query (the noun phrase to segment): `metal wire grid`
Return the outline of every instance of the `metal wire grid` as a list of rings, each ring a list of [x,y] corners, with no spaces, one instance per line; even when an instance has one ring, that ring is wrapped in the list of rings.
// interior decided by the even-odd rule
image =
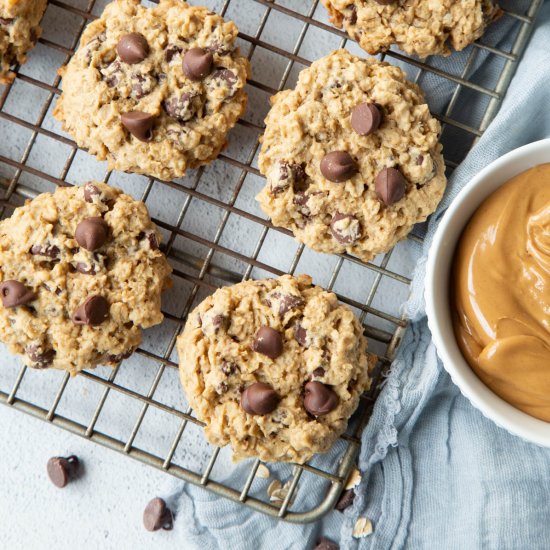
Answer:
[[[194,468],[177,462],[177,449],[186,445],[185,434],[193,426],[203,427],[189,408],[185,410],[166,404],[154,396],[164,376],[177,368],[173,352],[176,337],[194,303],[223,284],[231,284],[262,273],[278,276],[286,272],[294,274],[304,253],[304,245],[298,245],[286,270],[259,259],[270,232],[289,235],[287,231],[277,228],[246,207],[238,206],[240,195],[249,177],[261,177],[254,164],[259,145],[255,142],[243,159],[223,153],[218,161],[234,168],[235,180],[232,195],[224,200],[199,190],[205,168],[197,170],[187,184],[148,179],[140,198],[146,203],[156,185],[176,191],[182,203],[175,223],[167,223],[160,218],[153,219],[168,237],[163,248],[174,267],[174,278],[188,287],[185,302],[176,314],[165,311],[165,329],[170,336],[161,352],[142,347],[135,352],[157,369],[146,391],[137,391],[119,380],[127,362],[112,370],[104,377],[96,372],[82,372],[79,377],[102,389],[89,422],[78,421],[76,414],[60,414],[57,408],[74,383],[68,374],[60,373],[53,400],[47,407],[18,396],[25,378],[43,375],[21,367],[10,386],[3,389],[0,377],[0,402],[33,415],[226,497],[265,513],[293,522],[311,522],[332,509],[351,470],[359,448],[361,434],[380,389],[384,373],[394,354],[406,325],[406,319],[385,310],[383,305],[375,305],[376,298],[385,281],[392,281],[402,290],[408,288],[410,277],[391,268],[392,251],[367,264],[345,254],[338,256],[325,287],[336,288],[338,277],[350,266],[370,283],[370,289],[362,301],[340,292],[339,298],[357,310],[372,348],[381,351],[372,389],[363,398],[361,407],[344,436],[334,461],[315,460],[305,465],[289,467],[290,489],[281,505],[276,505],[252,488],[260,461],[252,462],[244,487],[234,487],[216,480],[212,475],[220,450],[214,447],[204,467]],[[449,172],[460,162],[470,146],[480,137],[497,111],[525,45],[542,0],[533,0],[524,13],[505,12],[505,17],[517,21],[513,49],[507,51],[480,41],[472,47],[459,74],[394,52],[382,55],[407,64],[418,83],[428,74],[453,84],[450,100],[437,115],[450,141],[458,134],[467,146],[446,161]],[[67,178],[78,152],[75,142],[50,127],[51,108],[59,91],[59,76],[50,83],[18,71],[15,83],[0,89],[0,121],[28,130],[30,134],[19,158],[0,155],[0,162],[10,168],[10,177],[0,180],[4,194],[0,204],[5,217],[24,199],[37,196],[40,186],[24,183],[24,177],[58,186],[67,185]],[[254,34],[239,33],[240,41],[247,46],[250,60],[259,48],[285,61],[277,89],[253,78],[249,83],[250,89],[272,94],[289,85],[291,74],[310,62],[299,54],[309,31],[314,30],[338,39],[341,47],[348,45],[347,35],[319,19],[322,10],[318,0],[313,0],[300,11],[287,6],[291,0],[223,0],[217,11],[226,17],[233,3],[245,10],[251,4],[265,8]],[[152,452],[135,443],[146,415],[153,408],[176,418],[178,426],[167,453]],[[43,37],[40,45],[60,53],[66,63],[74,52],[83,29],[99,7],[97,0],[50,0],[50,9],[64,10],[74,16],[75,34],[70,44],[65,45]],[[97,427],[109,396],[115,392],[141,405],[128,438],[118,438]],[[11,90],[19,80],[46,93],[36,120],[32,122],[7,111],[6,106]],[[57,176],[29,164],[29,159],[39,137],[50,138],[69,147],[69,153]],[[223,244],[224,231],[234,215],[239,220],[247,220],[261,229],[251,254],[245,254]],[[194,200],[223,211],[212,238],[181,228]],[[283,49],[262,37],[274,12],[303,24],[292,49]],[[488,101],[477,125],[466,124],[453,114],[459,97],[465,91],[485,97]],[[501,59],[498,78],[491,88],[468,79],[480,52]],[[299,483],[304,473],[325,480],[314,506],[301,511],[293,500],[308,483],[305,478]],[[262,125],[244,117],[238,124],[259,137]],[[421,237],[411,234],[409,242],[421,243]],[[112,179],[112,173],[105,173],[104,182]],[[225,256],[234,263],[221,261]]]

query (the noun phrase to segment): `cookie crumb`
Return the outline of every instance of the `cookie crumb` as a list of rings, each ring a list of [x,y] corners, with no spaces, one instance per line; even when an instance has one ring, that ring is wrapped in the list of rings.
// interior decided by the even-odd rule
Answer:
[[[354,467],[349,476],[347,480],[346,484],[344,488],[346,490],[352,489],[358,486],[361,480],[361,474],[358,468]]]
[[[263,464],[259,464],[255,476],[263,479],[268,479],[270,476],[270,472],[268,468]]]
[[[373,528],[372,523],[369,518],[364,517],[360,517],[355,524],[352,534],[354,538],[363,538],[373,533]]]

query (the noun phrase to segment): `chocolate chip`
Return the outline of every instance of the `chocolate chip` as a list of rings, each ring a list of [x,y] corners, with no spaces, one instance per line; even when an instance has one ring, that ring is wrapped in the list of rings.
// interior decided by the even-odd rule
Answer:
[[[165,49],[165,58],[166,62],[170,63],[175,55],[181,53],[183,49],[175,45],[168,45]]]
[[[163,107],[166,113],[171,117],[184,122],[189,120],[196,114],[201,102],[198,94],[189,92],[185,92],[180,95],[173,95],[166,99],[163,104]]]
[[[221,328],[221,329],[226,330],[229,326],[229,320],[226,316],[219,314],[215,315],[212,319],[212,323],[213,327],[217,330]]]
[[[157,81],[154,77],[149,74],[136,74],[131,76],[131,80],[132,86],[131,97],[138,100],[141,99],[153,91],[154,88],[156,87]]]
[[[59,255],[60,251],[58,247],[54,245],[47,244],[45,245],[40,245],[36,244],[31,247],[30,252],[32,255],[36,255],[48,257],[52,259],[57,259]]]
[[[72,455],[66,458],[64,457],[54,457],[49,459],[47,465],[47,474],[54,485],[59,488],[63,488],[72,480],[77,477],[80,467],[80,461],[76,456]]]
[[[399,201],[404,196],[406,189],[406,181],[400,171],[394,168],[385,167],[376,177],[375,182],[375,190],[378,197],[385,205],[389,206]]]
[[[306,329],[299,324],[297,324],[295,328],[295,338],[298,343],[303,347],[306,347],[307,333]]]
[[[54,359],[56,354],[55,350],[51,349],[42,349],[41,345],[34,344],[29,346],[25,349],[26,353],[33,363],[30,367],[37,369],[43,369],[49,367],[52,363]]]
[[[416,157],[415,164],[415,165],[419,166],[422,165],[422,164],[424,160],[424,156],[423,155],[419,155]]]
[[[125,63],[132,64],[137,64],[144,60],[149,55],[149,46],[145,37],[138,33],[130,33],[123,36],[119,41],[116,47],[116,50],[119,56]]]
[[[374,103],[362,103],[354,107],[351,114],[351,125],[355,132],[362,136],[366,136],[377,130],[381,122],[381,114],[379,109]]]
[[[317,544],[314,548],[313,550],[339,550],[339,546],[335,543],[324,537],[320,537],[317,542]]]
[[[282,336],[279,332],[272,328],[267,326],[262,326],[256,333],[252,346],[253,351],[260,353],[274,359],[280,356],[283,352],[283,341]]]
[[[361,229],[360,224],[356,217],[350,214],[336,213],[332,218],[330,227],[332,235],[339,243],[347,245],[356,241],[360,236]]]
[[[231,375],[235,373],[238,367],[235,363],[230,362],[226,361],[223,361],[221,367],[221,371],[227,376]]]
[[[355,25],[357,21],[357,7],[354,5],[348,6],[348,8],[350,13],[345,18],[350,25]]]
[[[96,326],[101,324],[107,319],[109,312],[109,304],[104,297],[97,295],[88,298],[77,308],[72,317],[73,323],[80,325],[85,325]]]
[[[6,26],[11,24],[14,20],[14,18],[6,18],[0,17],[0,24]]]
[[[279,397],[273,388],[269,384],[258,382],[252,384],[245,389],[241,395],[241,406],[245,412],[254,415],[264,415],[270,413],[276,409],[280,400]]]
[[[216,40],[213,40],[207,47],[208,50],[213,53],[216,53],[221,56],[227,55],[229,52],[229,50],[225,49],[220,41]]]
[[[98,187],[92,183],[91,182],[87,182],[84,186],[84,198],[87,203],[93,203],[93,197],[95,196],[99,196],[101,193]]]
[[[173,527],[173,515],[170,509],[168,508],[164,499],[157,497],[150,501],[145,508],[143,516],[143,522],[145,529],[152,532],[160,529],[167,530],[171,530]]]
[[[357,171],[357,167],[355,162],[351,156],[345,151],[333,151],[326,154],[321,161],[320,165],[320,169],[323,176],[330,181],[339,183],[350,179]]]
[[[154,233],[149,233],[147,236],[151,250],[156,251],[154,250],[158,250],[159,247],[156,236]]]
[[[230,89],[236,84],[237,80],[237,76],[233,72],[228,69],[224,68],[217,68],[212,74],[212,79],[223,80]]]
[[[304,408],[310,413],[315,416],[325,415],[335,409],[338,405],[339,399],[336,393],[329,386],[317,381],[309,381],[305,386]]]
[[[80,246],[90,251],[98,250],[107,240],[109,232],[109,225],[100,217],[91,217],[83,220],[77,225],[75,232],[75,239]]]
[[[312,376],[315,377],[321,378],[324,377],[325,373],[325,369],[322,367],[318,367],[312,372]]]
[[[119,363],[123,360],[128,358],[132,355],[134,350],[132,349],[131,349],[126,351],[119,354],[105,354],[103,357],[102,361],[106,363],[114,364],[118,364]]]
[[[91,264],[89,265],[83,262],[77,262],[75,268],[79,273],[87,275],[96,275],[95,265]]]
[[[341,512],[353,504],[355,497],[355,493],[353,489],[349,489],[344,491],[335,506],[336,510]]]
[[[398,0],[376,0],[374,1],[380,5],[390,5],[396,2]]]
[[[280,300],[279,311],[279,316],[283,316],[290,310],[301,306],[305,303],[301,297],[290,295],[283,295]]]
[[[196,81],[200,81],[210,74],[212,67],[213,57],[212,53],[200,48],[192,48],[186,52],[183,58],[183,70],[186,76],[191,80]]]
[[[124,127],[135,137],[139,140],[145,142],[151,141],[153,137],[152,133],[152,129],[155,119],[154,115],[140,111],[132,111],[121,114],[121,121]]]
[[[3,306],[7,308],[11,308],[22,305],[28,304],[36,299],[36,294],[22,283],[15,280],[8,280],[0,283],[0,293],[2,300]]]

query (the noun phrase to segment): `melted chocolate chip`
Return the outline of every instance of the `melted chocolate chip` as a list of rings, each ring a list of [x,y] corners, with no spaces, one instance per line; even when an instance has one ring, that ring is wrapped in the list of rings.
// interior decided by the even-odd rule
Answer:
[[[283,295],[280,300],[279,315],[283,316],[290,310],[301,306],[305,303],[302,298],[298,296],[288,295]]]
[[[400,171],[394,168],[389,168],[385,167],[376,177],[375,182],[375,192],[378,197],[386,206],[390,206],[403,198],[406,190],[406,181]]]
[[[91,296],[77,308],[73,315],[72,319],[74,324],[96,326],[101,324],[107,319],[109,312],[109,304],[105,298],[97,295],[98,296]]]
[[[107,240],[109,233],[109,225],[100,217],[91,217],[83,220],[77,225],[75,232],[75,239],[79,245],[87,250],[92,251],[96,250],[102,247]]]
[[[309,381],[305,386],[304,408],[310,413],[315,416],[319,416],[327,414],[333,410],[338,406],[339,400],[338,396],[329,386],[317,381]]]
[[[175,45],[168,45],[165,49],[165,60],[169,63],[171,62],[175,55],[176,55],[182,52],[182,48],[179,47]]]
[[[149,55],[149,46],[147,41],[144,36],[138,33],[130,33],[123,36],[119,41],[117,45],[116,50],[119,56],[125,63],[132,64],[137,64],[144,60]]]
[[[43,256],[53,259],[57,259],[59,255],[60,251],[58,247],[50,244],[42,245],[35,244],[31,247],[30,252],[32,255],[36,255]]]
[[[35,345],[31,345],[26,348],[26,353],[32,362],[31,367],[37,369],[43,369],[49,367],[52,363],[54,359],[56,354],[55,350],[51,349],[43,349],[41,345]]]
[[[82,274],[89,275],[96,275],[95,265],[91,264],[89,265],[83,262],[77,262],[76,266],[75,267],[76,271]]]
[[[36,294],[22,283],[15,280],[6,280],[0,284],[0,293],[3,305],[6,309],[28,304],[36,299]]]
[[[254,415],[264,415],[273,412],[278,406],[280,399],[276,392],[269,384],[258,382],[252,384],[245,389],[241,395],[241,406],[246,413]]]
[[[229,376],[233,374],[237,371],[238,367],[235,363],[230,362],[226,361],[223,361],[221,367],[221,371],[227,376]]]
[[[135,137],[139,140],[145,142],[150,142],[153,138],[152,129],[155,119],[154,115],[140,111],[133,111],[121,114],[121,121],[124,127]]]
[[[236,84],[237,80],[237,76],[233,72],[228,69],[224,68],[217,68],[212,74],[212,79],[224,81],[228,88],[232,88]]]
[[[357,172],[357,166],[351,155],[345,151],[333,151],[326,154],[321,161],[320,165],[320,169],[323,176],[330,181],[338,183],[348,180]]]
[[[103,357],[102,361],[105,363],[113,364],[117,364],[121,362],[123,360],[128,358],[132,355],[134,350],[132,349],[131,349],[126,351],[119,354],[105,354]]]
[[[195,116],[200,105],[200,97],[197,93],[185,92],[179,95],[173,95],[167,98],[163,103],[163,107],[168,116],[184,122],[189,120]]]
[[[186,52],[183,58],[183,70],[185,74],[190,80],[197,81],[203,80],[207,76],[210,74],[212,68],[213,58],[212,53],[200,48],[192,48]]]
[[[87,203],[93,203],[93,197],[95,196],[99,196],[101,193],[98,187],[92,183],[91,182],[87,182],[84,186],[84,198]]]
[[[279,332],[272,328],[267,326],[262,326],[256,333],[252,346],[253,351],[263,354],[272,359],[275,359],[283,353],[283,341],[282,336]]]
[[[317,378],[321,378],[324,377],[325,373],[325,369],[322,367],[318,367],[312,372],[312,376]]]
[[[149,74],[136,74],[131,76],[132,88],[131,95],[133,98],[138,100],[141,99],[153,91],[156,87],[157,81],[154,77]]]
[[[360,237],[361,229],[360,224],[356,217],[350,214],[336,213],[332,219],[330,227],[333,237],[340,243],[346,245],[355,242]]]
[[[6,26],[10,25],[16,19],[12,18],[4,18],[0,17],[0,24]]]
[[[398,0],[375,0],[375,2],[381,5],[390,5],[396,2]]]
[[[295,338],[298,343],[303,347],[306,347],[307,336],[307,332],[305,328],[299,324],[297,324],[295,328]]]

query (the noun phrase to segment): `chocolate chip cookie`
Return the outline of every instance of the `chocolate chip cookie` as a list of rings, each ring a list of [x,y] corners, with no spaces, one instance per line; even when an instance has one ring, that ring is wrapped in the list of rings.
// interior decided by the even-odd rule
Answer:
[[[41,34],[40,22],[47,6],[47,0],[0,0],[0,83],[7,84],[14,80],[15,74],[9,70],[15,63],[24,64],[27,52],[34,47]]]
[[[256,456],[266,461],[292,461],[303,463],[315,453],[327,451],[346,427],[349,418],[358,405],[360,394],[370,386],[370,374],[376,359],[367,353],[367,343],[360,323],[348,307],[339,303],[334,294],[312,285],[311,278],[305,274],[297,277],[286,275],[279,278],[245,282],[218,290],[204,301],[190,314],[183,333],[178,338],[177,347],[179,356],[180,376],[186,395],[198,418],[206,423],[205,432],[209,441],[217,446],[231,445],[235,460]]]
[[[329,12],[332,22],[339,28],[344,27],[351,38],[355,40],[371,55],[387,50],[394,44],[407,53],[423,58],[433,54],[446,56],[451,53],[451,47],[456,51],[462,50],[482,35],[489,24],[501,15],[501,10],[493,0],[439,0],[435,2],[426,0],[322,0]]]
[[[159,248],[160,234],[150,219],[145,205],[118,190],[101,183],[90,182],[83,186],[58,188],[54,193],[45,193],[15,210],[12,216],[0,222],[0,340],[7,344],[12,352],[23,355],[27,366],[39,369],[52,367],[66,370],[73,374],[100,364],[116,365],[123,359],[129,357],[141,341],[141,329],[160,323],[163,318],[160,308],[161,291],[170,286],[170,267]]]
[[[291,230],[297,240],[318,251],[330,253],[348,252],[365,261],[390,248],[408,233],[414,224],[424,220],[435,209],[441,198],[446,184],[445,169],[439,142],[440,124],[431,115],[419,87],[407,81],[401,69],[380,61],[355,57],[345,50],[336,50],[301,72],[295,89],[283,91],[271,98],[272,107],[267,117],[258,168],[268,181],[256,199],[274,224]]]
[[[226,144],[226,136],[246,107],[247,97],[244,89],[250,65],[235,46],[238,30],[232,22],[226,22],[218,15],[202,7],[193,7],[179,0],[161,0],[158,6],[151,8],[142,7],[138,0],[116,0],[105,8],[101,18],[91,23],[83,34],[79,49],[67,66],[61,69],[63,80],[63,93],[53,113],[79,145],[102,160],[108,159],[109,168],[150,175],[165,180],[183,176],[188,168],[193,168],[212,162]]]

